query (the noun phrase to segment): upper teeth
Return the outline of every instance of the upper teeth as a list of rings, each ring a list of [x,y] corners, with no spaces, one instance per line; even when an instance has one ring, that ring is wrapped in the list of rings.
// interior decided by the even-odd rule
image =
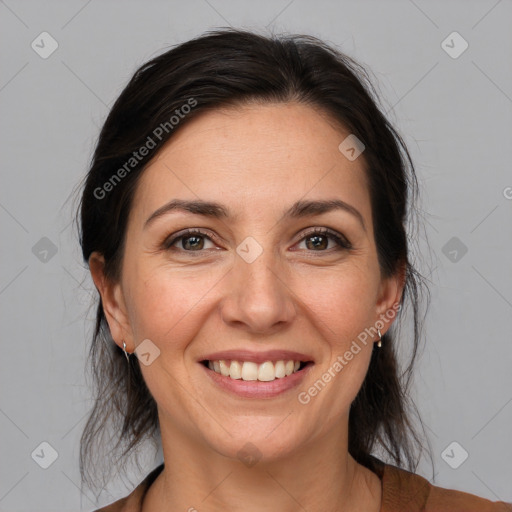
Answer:
[[[234,379],[240,379],[246,381],[252,381],[256,380],[263,381],[272,381],[278,378],[282,378],[290,375],[298,370],[300,366],[300,362],[291,360],[286,361],[282,360],[274,362],[268,361],[261,364],[247,361],[241,362],[233,360],[230,361],[222,360],[216,361],[208,361],[208,367],[215,372]]]

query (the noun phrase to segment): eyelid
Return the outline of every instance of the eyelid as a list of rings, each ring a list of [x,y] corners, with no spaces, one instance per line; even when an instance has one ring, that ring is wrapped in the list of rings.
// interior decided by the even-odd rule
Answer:
[[[327,235],[333,239],[338,246],[337,250],[348,250],[353,248],[352,244],[346,236],[332,229],[324,227],[312,227],[301,233],[301,237],[296,241],[294,245],[302,241],[309,236],[316,234]],[[169,250],[177,241],[188,236],[201,235],[209,239],[215,243],[219,243],[219,238],[210,231],[199,228],[189,228],[176,232],[163,240],[162,247]],[[181,250],[182,252],[193,253],[200,253],[205,251],[187,251]],[[310,252],[332,252],[330,251],[307,251]]]
[[[163,248],[169,249],[175,242],[182,238],[186,238],[187,236],[200,235],[210,239],[216,243],[220,242],[219,238],[209,231],[205,230],[201,228],[188,228],[176,232],[165,238],[162,244]],[[201,251],[183,251],[186,252],[203,252]]]
[[[334,239],[339,246],[339,248],[352,249],[352,244],[346,236],[336,231],[329,228],[323,227],[313,227],[307,229],[307,231],[302,233],[301,238],[297,241],[300,242],[309,236],[315,234],[329,235],[330,237]],[[328,252],[326,251],[310,251],[313,252]]]

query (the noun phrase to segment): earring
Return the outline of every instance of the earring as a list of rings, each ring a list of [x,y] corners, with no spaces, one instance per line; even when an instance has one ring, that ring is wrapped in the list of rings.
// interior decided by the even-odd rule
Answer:
[[[127,360],[129,363],[129,355],[126,350],[126,344],[124,340],[123,341],[123,350]]]
[[[377,343],[377,347],[380,348],[382,347],[382,336],[379,328],[378,331],[379,339]]]

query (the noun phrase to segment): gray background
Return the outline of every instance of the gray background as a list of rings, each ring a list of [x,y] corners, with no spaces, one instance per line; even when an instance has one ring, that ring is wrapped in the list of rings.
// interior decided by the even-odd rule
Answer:
[[[511,375],[512,281],[511,197],[512,126],[512,2],[506,0],[458,1],[276,1],[192,0],[187,2],[93,1],[0,1],[1,73],[0,85],[1,167],[0,211],[1,231],[0,304],[2,316],[0,422],[0,510],[5,511],[93,510],[96,505],[90,493],[79,493],[78,440],[91,404],[83,369],[92,326],[91,283],[81,259],[71,217],[74,205],[72,191],[86,170],[99,129],[111,105],[137,66],[169,46],[216,27],[227,26],[313,34],[337,45],[373,70],[391,120],[404,136],[416,164],[422,188],[425,230],[430,246],[421,235],[418,252],[420,270],[431,279],[432,303],[427,323],[427,346],[419,362],[415,383],[415,400],[428,427],[434,452],[436,485],[467,491],[494,500],[512,501],[512,379]],[[45,471],[30,456],[44,440],[57,450],[58,459]],[[54,53],[44,60],[30,46],[46,30],[60,45]],[[455,30],[470,44],[458,58],[450,57],[440,44]],[[98,504],[106,504],[130,492],[115,481]],[[142,473],[132,473],[135,484],[157,463],[150,457]],[[464,448],[470,456],[455,470],[444,460],[459,462]],[[418,472],[431,479],[428,461],[423,462]],[[455,440],[459,445],[452,450],[443,459],[442,452]],[[449,45],[461,49],[459,40]]]

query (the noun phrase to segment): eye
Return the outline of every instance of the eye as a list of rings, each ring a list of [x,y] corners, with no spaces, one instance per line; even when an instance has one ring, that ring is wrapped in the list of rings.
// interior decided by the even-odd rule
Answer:
[[[338,234],[338,233],[326,228],[316,228],[309,232],[301,239],[301,243],[305,241],[306,248],[314,252],[328,252],[326,251],[333,248],[328,246],[331,239],[335,244],[334,250],[351,249],[352,247],[351,243],[342,235]]]
[[[199,252],[204,249],[208,249],[210,247],[205,247],[205,240],[206,240],[213,244],[211,238],[204,232],[198,229],[188,229],[175,236],[173,236],[164,242],[164,248],[170,249],[179,242],[177,249],[189,252]]]
[[[201,252],[206,249],[215,249],[215,245],[212,240],[212,235],[199,229],[188,229],[175,235],[164,241],[163,248],[167,250],[175,249],[191,253],[194,252]],[[344,236],[327,228],[315,228],[307,233],[300,241],[306,243],[306,249],[315,252],[327,252],[333,249],[335,250],[351,249],[352,245]],[[329,241],[334,241],[335,247],[329,247]],[[212,244],[212,248],[204,245],[208,242]]]

